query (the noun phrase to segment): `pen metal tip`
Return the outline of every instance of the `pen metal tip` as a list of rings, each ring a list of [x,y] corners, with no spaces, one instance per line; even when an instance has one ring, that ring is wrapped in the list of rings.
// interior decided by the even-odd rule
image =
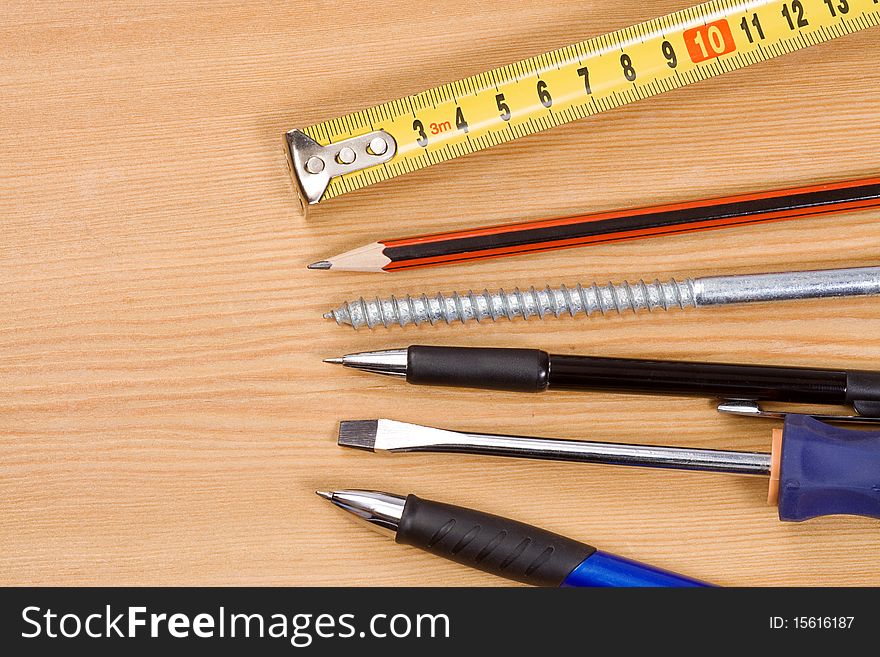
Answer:
[[[307,269],[316,270],[328,270],[332,268],[332,262],[325,260],[321,260],[307,265]]]
[[[329,358],[323,359],[324,364],[325,363],[334,364],[344,364],[344,359],[341,357],[337,357],[333,358]]]
[[[330,501],[334,500],[333,499],[333,492],[321,490],[316,490],[315,492],[318,496]]]

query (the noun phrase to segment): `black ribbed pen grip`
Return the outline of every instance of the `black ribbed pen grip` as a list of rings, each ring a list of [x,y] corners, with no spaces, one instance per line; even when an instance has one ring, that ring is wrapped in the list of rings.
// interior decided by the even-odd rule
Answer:
[[[595,551],[593,547],[536,527],[490,514],[456,506],[421,499],[409,494],[396,535],[396,542],[417,547],[437,555],[505,578],[538,586],[559,586],[574,569]]]
[[[409,347],[407,359],[407,381],[412,384],[448,386],[515,391],[536,392],[546,390],[549,379],[549,356],[545,351],[530,349],[474,348],[413,345]]]

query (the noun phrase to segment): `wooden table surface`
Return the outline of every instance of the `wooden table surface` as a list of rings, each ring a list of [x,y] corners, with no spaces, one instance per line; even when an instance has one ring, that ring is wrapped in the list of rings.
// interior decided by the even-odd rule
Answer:
[[[877,175],[880,103],[878,31],[864,32],[335,199],[303,218],[295,201],[281,147],[281,133],[683,8],[686,0],[504,2],[376,0],[368,12],[358,2],[7,2],[0,9],[0,466],[0,584],[211,585],[499,585],[507,582],[390,543],[313,495],[317,487],[362,487],[417,494],[515,517],[638,559],[726,585],[863,585],[880,583],[880,532],[875,520],[839,517],[784,525],[765,501],[765,479],[455,456],[378,456],[335,446],[338,419],[384,417],[460,429],[752,450],[768,450],[771,423],[720,417],[709,400],[563,392],[538,396],[419,388],[322,364],[323,356],[416,343],[541,347],[555,352],[880,369],[880,305],[873,299],[809,302],[611,318],[353,332],[322,319],[321,313],[350,296],[454,290],[874,264],[880,251],[880,213],[874,211],[388,275],[306,271],[305,264],[377,238]]]

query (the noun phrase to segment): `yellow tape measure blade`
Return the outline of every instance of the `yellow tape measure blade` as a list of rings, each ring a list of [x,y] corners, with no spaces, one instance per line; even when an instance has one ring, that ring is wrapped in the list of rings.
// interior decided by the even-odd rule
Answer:
[[[394,177],[738,69],[856,32],[880,25],[880,0],[716,0],[513,64],[286,134],[293,177],[305,202],[315,203]]]

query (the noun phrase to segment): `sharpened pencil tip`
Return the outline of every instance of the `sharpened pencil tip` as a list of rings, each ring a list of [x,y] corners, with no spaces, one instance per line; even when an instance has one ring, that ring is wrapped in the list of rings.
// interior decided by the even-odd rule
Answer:
[[[330,501],[332,501],[333,497],[333,493],[329,491],[317,490],[315,492],[318,496]]]
[[[325,363],[334,364],[344,364],[344,359],[341,357],[337,357],[333,358],[329,358],[323,359],[324,364]]]
[[[307,265],[307,269],[318,270],[328,270],[332,268],[332,262],[325,260],[321,260]]]

